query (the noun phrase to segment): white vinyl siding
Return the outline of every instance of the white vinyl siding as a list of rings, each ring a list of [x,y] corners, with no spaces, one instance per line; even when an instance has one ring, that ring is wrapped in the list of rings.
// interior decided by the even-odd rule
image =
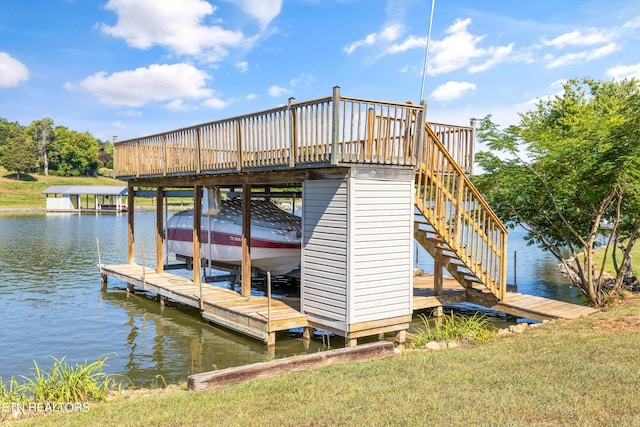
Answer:
[[[350,183],[352,201],[351,205],[350,238],[350,302],[348,323],[356,323],[372,321],[411,314],[412,294],[412,243],[413,221],[412,183],[407,181],[398,181],[371,179],[353,179]]]
[[[302,260],[302,286],[301,299],[302,311],[314,318],[324,318],[345,326],[347,305],[347,180],[313,180],[304,182],[303,193],[303,237]]]

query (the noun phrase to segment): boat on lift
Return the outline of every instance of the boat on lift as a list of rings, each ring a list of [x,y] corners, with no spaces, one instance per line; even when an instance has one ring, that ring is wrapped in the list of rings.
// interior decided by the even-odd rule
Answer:
[[[301,251],[301,218],[284,211],[269,200],[251,200],[251,267],[276,275],[284,275],[299,268]],[[240,198],[221,200],[218,190],[206,189],[205,203],[201,220],[201,256],[207,262],[218,268],[229,270],[241,265],[242,257],[242,202]],[[175,254],[177,258],[193,259],[193,209],[177,212],[167,222],[165,232],[167,252]]]

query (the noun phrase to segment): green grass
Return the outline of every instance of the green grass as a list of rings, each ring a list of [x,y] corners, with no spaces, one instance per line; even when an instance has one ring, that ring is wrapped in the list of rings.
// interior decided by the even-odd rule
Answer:
[[[48,370],[44,370],[35,362],[30,375],[22,375],[19,380],[13,377],[6,383],[0,378],[0,405],[9,405],[13,403],[26,404],[30,402],[51,403],[57,403],[105,401],[114,390],[118,390],[119,386],[111,376],[104,372],[106,357],[90,363],[86,361],[82,363],[71,365],[66,362],[64,357],[60,359],[53,357],[53,366]]]
[[[489,340],[494,332],[495,328],[488,318],[480,313],[476,313],[471,316],[457,314],[452,311],[449,315],[445,315],[439,319],[434,319],[430,318],[424,314],[419,315],[422,321],[422,326],[413,331],[415,339],[411,342],[411,348],[423,348],[431,341],[440,342],[453,340],[465,342],[485,342]]]
[[[257,380],[208,392],[168,391],[157,390],[122,394],[110,402],[92,404],[88,413],[57,414],[24,421],[17,425],[59,426],[113,425],[142,426],[156,425],[293,426],[340,426],[453,425],[512,426],[555,425],[578,426],[640,425],[640,400],[638,396],[640,372],[636,357],[640,352],[640,303],[635,300],[621,307],[572,321],[554,321],[536,328],[529,328],[522,334],[496,338],[484,344],[475,344],[444,351],[411,351],[382,361],[354,363],[283,375],[270,380]]]
[[[13,174],[10,175],[5,169],[0,168],[0,209],[14,209],[39,208],[44,209],[46,205],[46,196],[41,192],[50,186],[57,185],[126,185],[126,182],[106,177],[71,177],[45,176],[36,174],[22,175],[20,180],[16,180]]]

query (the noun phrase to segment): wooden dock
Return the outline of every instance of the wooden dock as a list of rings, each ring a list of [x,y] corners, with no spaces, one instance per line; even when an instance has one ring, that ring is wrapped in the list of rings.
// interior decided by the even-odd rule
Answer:
[[[155,269],[136,264],[124,264],[122,265],[100,265],[100,271],[105,281],[107,276],[122,280],[132,287],[154,293],[160,297],[200,309],[203,319],[245,335],[261,340],[269,345],[275,344],[275,332],[309,326],[307,315],[300,312],[300,298],[270,299],[264,296],[251,296],[245,297],[234,291],[208,283],[196,284],[190,279],[167,272],[158,273]],[[413,311],[439,307],[456,303],[469,302],[481,305],[516,316],[539,320],[560,318],[571,319],[596,312],[593,308],[515,292],[508,292],[505,301],[496,301],[491,294],[478,290],[466,290],[451,277],[444,277],[442,295],[434,295],[433,286],[433,275],[423,275],[414,277]]]
[[[414,310],[426,309],[454,303],[467,302],[487,307],[491,309],[516,316],[540,321],[556,319],[574,319],[581,316],[593,314],[599,310],[590,307],[574,304],[542,297],[515,292],[507,291],[504,300],[499,301],[490,293],[481,287],[466,290],[452,277],[447,276],[443,277],[443,295],[437,296],[433,293],[433,275],[422,275],[414,277]]]
[[[291,298],[284,300],[269,298],[262,296],[242,296],[237,292],[207,283],[202,283],[200,287],[190,279],[166,272],[159,273],[154,269],[135,264],[126,264],[122,265],[100,265],[100,271],[104,278],[108,276],[124,281],[131,286],[154,293],[162,298],[166,298],[201,310],[203,318],[211,322],[263,341],[271,345],[275,343],[275,332],[308,326],[307,316],[299,312],[299,299]]]

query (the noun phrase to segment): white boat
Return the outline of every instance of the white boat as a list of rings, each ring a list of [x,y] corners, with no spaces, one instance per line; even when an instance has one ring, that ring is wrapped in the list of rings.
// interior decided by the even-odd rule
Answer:
[[[284,275],[300,267],[301,229],[301,218],[284,211],[271,202],[262,200],[251,200],[251,267],[276,275]],[[217,208],[212,210],[205,209],[201,221],[201,255],[204,260],[210,260],[213,266],[226,269],[241,265],[242,255],[241,237],[242,233],[242,203],[239,198],[215,202]],[[166,232],[167,252],[176,254],[177,257],[193,258],[193,210],[186,210],[175,214],[167,222]]]

